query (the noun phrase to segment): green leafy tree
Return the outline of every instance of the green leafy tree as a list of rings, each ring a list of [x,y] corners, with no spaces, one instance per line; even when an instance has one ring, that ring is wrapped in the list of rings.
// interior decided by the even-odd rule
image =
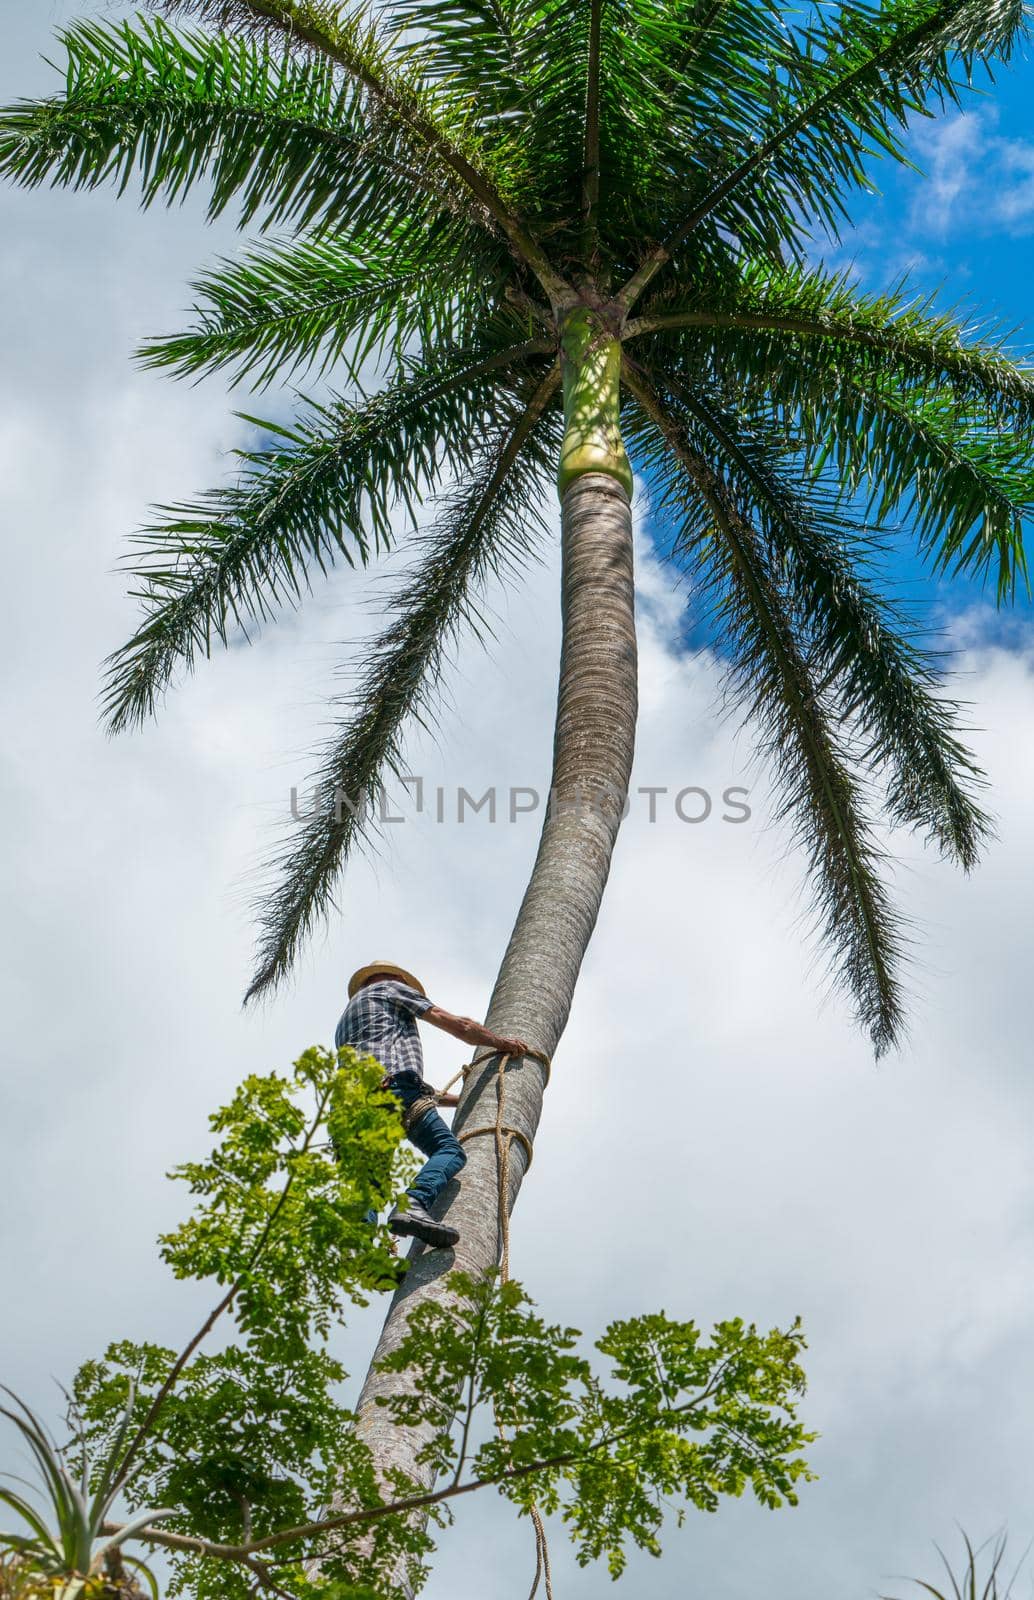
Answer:
[[[388,1365],[403,1387],[384,1405],[393,1427],[425,1430],[424,1466],[443,1477],[442,1488],[426,1493],[419,1474],[381,1473],[341,1394],[346,1374],[331,1351],[347,1310],[386,1274],[403,1276],[385,1228],[368,1223],[366,1212],[407,1180],[412,1157],[401,1146],[401,1123],[374,1060],[312,1049],[299,1058],[291,1077],[253,1075],[210,1123],[221,1138],[209,1158],[175,1169],[197,1198],[194,1214],[160,1244],[177,1278],[217,1282],[223,1293],[184,1350],[118,1340],[76,1374],[69,1413],[74,1448],[60,1448],[25,1407],[2,1408],[30,1445],[45,1491],[43,1503],[0,1488],[0,1502],[22,1520],[26,1531],[0,1534],[0,1573],[18,1600],[122,1600],[158,1590],[153,1571],[128,1546],[160,1548],[172,1566],[169,1592],[206,1600],[248,1600],[264,1592],[298,1600],[393,1600],[422,1581],[433,1542],[423,1518],[447,1527],[454,1499],[492,1488],[523,1514],[536,1507],[564,1518],[582,1564],[602,1559],[619,1576],[630,1544],[659,1555],[664,1510],[680,1506],[714,1512],[722,1497],[751,1491],[768,1508],[796,1503],[798,1483],[810,1476],[801,1452],[811,1438],[797,1417],[803,1339],[798,1325],[764,1334],[738,1320],[719,1323],[708,1339],[693,1325],[660,1314],[611,1323],[588,1359],[577,1330],[544,1322],[519,1283],[454,1273],[449,1303],[420,1305]],[[200,1347],[217,1330],[225,1339],[214,1352]],[[131,1514],[117,1520],[119,1495]],[[343,1509],[324,1510],[335,1494]],[[321,1567],[316,1588],[306,1572]]]
[[[78,25],[63,35],[67,76],[55,97],[11,107],[0,117],[0,170],[19,184],[139,185],[144,205],[207,185],[212,216],[232,208],[263,240],[200,278],[195,326],[145,346],[144,362],[185,376],[225,369],[255,387],[309,373],[340,376],[285,421],[263,423],[232,481],[192,502],[162,508],[129,559],[142,622],[108,664],[106,710],[114,731],[148,719],[173,679],[219,645],[270,622],[335,564],[363,564],[420,525],[349,709],[319,761],[316,785],[353,803],[321,809],[290,837],[265,904],[253,995],[276,983],[331,903],[343,864],[367,826],[360,802],[403,767],[406,727],[433,714],[444,661],[461,633],[484,633],[486,599],[540,547],[542,496],[554,478],[561,493],[563,635],[550,813],[488,1011],[489,1025],[553,1055],[605,886],[630,771],[637,708],[632,580],[632,463],[640,470],[673,567],[720,630],[731,695],[754,725],[782,796],[781,815],[809,864],[819,934],[878,1052],[901,1036],[903,931],[885,886],[876,820],[920,832],[947,858],[971,869],[990,828],[978,800],[981,779],[934,661],[880,583],[879,558],[888,527],[904,521],[934,569],[986,575],[1004,600],[1025,577],[1022,530],[1032,502],[1033,383],[993,327],[947,314],[907,286],[873,296],[813,262],[809,240],[835,231],[875,159],[900,160],[909,119],[956,102],[969,83],[1009,57],[1024,28],[1022,0],[858,0],[801,10],[732,0],[390,0],[373,10],[312,0],[167,0],[165,20]],[[424,1254],[392,1309],[362,1406],[381,1472],[432,1473],[425,1426],[377,1432],[375,1402],[395,1393],[387,1364],[416,1305],[450,1296],[443,1257]],[[492,1149],[476,1140],[452,1214],[463,1235],[462,1264],[475,1275],[497,1260]],[[541,1110],[544,1071],[530,1060],[510,1075],[506,1116],[529,1143],[515,1148],[506,1203],[515,1201]],[[458,1118],[480,1127],[492,1111],[489,1069],[469,1077]]]

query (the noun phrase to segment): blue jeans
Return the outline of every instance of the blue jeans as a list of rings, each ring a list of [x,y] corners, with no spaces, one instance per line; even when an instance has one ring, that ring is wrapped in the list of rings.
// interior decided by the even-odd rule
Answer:
[[[408,1192],[416,1204],[429,1210],[446,1185],[466,1164],[467,1157],[462,1145],[437,1111],[431,1108],[408,1130],[407,1137],[420,1152],[429,1158],[409,1188]],[[393,1076],[387,1085],[405,1110],[429,1091],[416,1073],[407,1071]]]

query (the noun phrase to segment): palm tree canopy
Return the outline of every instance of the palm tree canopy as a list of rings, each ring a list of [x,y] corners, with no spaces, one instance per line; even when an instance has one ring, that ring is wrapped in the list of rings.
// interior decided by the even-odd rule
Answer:
[[[876,158],[900,160],[910,119],[939,111],[1014,49],[1024,28],[1022,0],[888,0],[799,10],[773,0],[387,0],[375,10],[304,0],[167,0],[175,19],[76,25],[62,36],[68,64],[62,93],[0,113],[0,169],[21,184],[139,185],[144,205],[207,184],[211,216],[233,207],[263,238],[198,279],[195,325],[143,347],[142,362],[188,376],[224,369],[256,388],[306,372],[345,383],[302,402],[291,424],[265,422],[233,481],[189,503],[161,508],[128,560],[144,613],[136,633],[108,662],[105,710],[114,731],[150,717],[174,676],[239,630],[267,622],[337,562],[366,563],[410,524],[413,554],[317,776],[358,803],[400,766],[406,726],[434,714],[434,685],[460,630],[485,631],[485,591],[536,552],[548,479],[584,470],[642,473],[674,567],[692,574],[691,604],[710,609],[722,633],[730,693],[754,721],[781,787],[783,812],[810,862],[821,931],[878,1051],[900,1034],[902,932],[883,881],[873,814],[921,832],[968,870],[990,829],[976,798],[982,777],[957,734],[958,707],[942,693],[940,671],[878,582],[886,528],[903,520],[934,567],[989,576],[1003,600],[1026,578],[1022,531],[1033,501],[1034,380],[995,327],[948,314],[905,284],[875,296],[815,263],[813,237],[834,236]],[[279,979],[332,901],[343,862],[369,825],[359,805],[314,816],[290,839],[266,903],[255,993]],[[578,409],[606,391],[598,417],[575,438]]]

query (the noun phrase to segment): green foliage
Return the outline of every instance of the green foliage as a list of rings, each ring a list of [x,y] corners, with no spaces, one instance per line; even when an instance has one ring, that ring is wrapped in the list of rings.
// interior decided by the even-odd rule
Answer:
[[[427,596],[401,585],[345,719],[320,759],[317,780],[360,804],[403,762],[406,731],[433,716],[447,655],[463,633],[485,631],[485,604],[500,579],[512,579],[515,524],[531,517],[554,474],[561,396],[551,380],[574,306],[626,346],[624,415],[632,458],[675,534],[666,547],[700,579],[691,603],[712,606],[725,631],[729,698],[751,719],[812,876],[818,930],[878,1052],[902,1035],[905,938],[886,886],[876,818],[918,830],[968,870],[990,831],[941,664],[883,596],[877,558],[903,523],[933,570],[981,576],[1005,602],[1028,580],[1023,538],[1034,508],[1034,378],[998,329],[900,286],[878,296],[803,260],[818,228],[834,236],[877,159],[903,161],[907,126],[956,102],[1010,57],[1027,32],[1022,0],[843,0],[831,7],[758,6],[751,0],[392,0],[380,7],[313,0],[155,0],[173,18],[198,18],[200,31],[151,19],[68,30],[64,93],[0,111],[0,172],[22,185],[139,186],[145,206],[207,184],[213,216],[235,206],[242,224],[289,231],[205,273],[193,327],[146,344],[142,360],[184,376],[221,370],[261,387],[311,368],[348,386],[301,402],[293,422],[259,422],[232,481],[190,502],[161,508],[127,565],[144,614],[135,635],[109,659],[104,704],[113,731],[151,717],[177,673],[271,621],[335,564],[366,564],[404,534],[418,539],[411,575]],[[307,818],[274,859],[250,996],[278,982],[332,904],[345,860],[376,828],[364,812]]]
[[[394,1264],[385,1231],[373,1237],[365,1213],[382,1209],[414,1162],[410,1151],[401,1149],[401,1129],[393,1097],[379,1090],[383,1068],[371,1057],[361,1060],[348,1048],[335,1055],[313,1047],[296,1061],[292,1078],[249,1075],[228,1105],[211,1116],[211,1127],[223,1137],[207,1161],[185,1163],[173,1172],[201,1201],[193,1217],[161,1240],[162,1255],[177,1276],[235,1285],[235,1316],[242,1330],[266,1349],[292,1355],[316,1335],[326,1337],[348,1298],[365,1304],[364,1290],[392,1275]]]
[[[821,390],[822,375],[831,364],[869,378],[894,372],[902,384],[920,380],[928,387],[949,388],[961,408],[976,402],[1005,425],[1029,425],[1034,419],[1034,377],[1008,355],[1005,329],[963,305],[947,312],[905,278],[883,294],[866,291],[847,273],[749,260],[718,282],[690,278],[668,284],[648,298],[628,331],[631,339],[650,334],[652,352],[663,351],[665,364],[673,360],[714,375],[721,365],[733,365],[753,400],[762,401],[772,380],[784,373],[780,399],[791,414],[807,410]]]
[[[79,1370],[73,1387],[74,1419],[99,1492],[104,1473],[117,1474],[121,1492],[133,1509],[160,1501],[169,1529],[221,1544],[239,1545],[318,1518],[338,1484],[345,1481],[361,1506],[380,1503],[366,1448],[352,1430],[353,1416],[340,1399],[347,1374],[326,1346],[351,1303],[365,1305],[371,1289],[393,1288],[404,1271],[384,1226],[371,1226],[366,1213],[384,1209],[415,1169],[393,1098],[381,1090],[382,1068],[374,1059],[311,1047],[297,1061],[290,1076],[251,1074],[209,1123],[219,1140],[208,1158],[184,1163],[171,1174],[197,1198],[192,1216],[160,1241],[161,1254],[178,1279],[212,1280],[226,1290],[216,1312],[231,1317],[237,1341],[214,1353],[198,1352],[199,1336],[180,1354],[159,1345],[118,1341]],[[202,1600],[244,1600],[254,1592],[253,1569],[190,1551],[174,1555],[172,1590]],[[367,1571],[390,1571],[400,1548],[419,1556],[425,1542],[421,1532],[387,1519],[372,1541]],[[277,1579],[301,1582],[300,1547],[288,1552],[290,1571]],[[351,1576],[347,1560],[327,1568],[343,1582]]]
[[[771,216],[775,214],[788,241],[797,243],[803,226],[815,219],[834,232],[844,211],[844,192],[867,183],[866,160],[874,150],[901,160],[903,135],[910,117],[958,100],[961,87],[973,77],[974,69],[1009,57],[1025,20],[1020,0],[886,0],[880,5],[845,3],[825,12],[817,9],[787,35],[783,49],[772,53],[767,96],[758,96],[754,109],[755,147],[739,160],[719,159],[707,174],[701,195],[680,222],[675,237],[686,241],[704,222],[721,220],[731,232],[763,249],[774,244]],[[797,207],[796,218],[786,216],[788,200]]]
[[[124,191],[133,176],[140,177],[142,204],[180,200],[203,178],[210,184],[209,214],[214,217],[237,201],[241,224],[315,226],[333,219],[337,228],[358,224],[397,236],[418,222],[434,227],[447,207],[410,141],[384,126],[376,136],[364,114],[359,92],[323,58],[300,59],[247,41],[173,31],[161,20],[141,17],[132,23],[79,23],[61,35],[67,63],[63,95],[10,108],[0,131],[0,169],[19,183],[31,187],[48,181],[79,188],[114,181]]]
[[[192,1216],[160,1245],[177,1277],[218,1282],[226,1293],[184,1350],[118,1339],[76,1374],[69,1415],[80,1485],[73,1483],[62,1452],[26,1409],[5,1412],[30,1442],[45,1478],[46,1510],[5,1489],[0,1496],[27,1524],[29,1533],[0,1536],[0,1550],[43,1573],[103,1575],[112,1551],[128,1543],[164,1544],[172,1569],[170,1592],[202,1600],[251,1600],[259,1584],[293,1600],[402,1600],[394,1579],[402,1560],[419,1588],[432,1541],[414,1507],[444,1528],[453,1497],[494,1487],[523,1514],[534,1504],[566,1522],[582,1564],[602,1558],[617,1577],[630,1543],[657,1555],[666,1505],[676,1502],[707,1512],[749,1488],[766,1507],[796,1503],[796,1484],[810,1476],[801,1452],[811,1438],[797,1418],[803,1340],[798,1326],[764,1335],[738,1321],[718,1324],[708,1340],[693,1325],[657,1315],[613,1323],[588,1355],[578,1329],[547,1323],[518,1283],[452,1273],[445,1302],[419,1304],[385,1368],[404,1375],[403,1391],[387,1402],[395,1425],[430,1424],[422,1458],[443,1480],[434,1494],[400,1472],[378,1484],[370,1452],[343,1397],[346,1375],[332,1349],[349,1302],[363,1303],[371,1285],[391,1286],[405,1269],[387,1249],[385,1230],[363,1220],[367,1206],[381,1206],[408,1176],[400,1157],[401,1123],[373,1061],[311,1048],[288,1077],[251,1075],[210,1121],[219,1141],[209,1157],[175,1169],[197,1200]],[[234,1331],[214,1352],[199,1349],[222,1315]],[[311,1586],[304,1569],[318,1556],[321,1586]],[[127,1522],[114,1521],[116,1495],[131,1508]],[[60,1600],[86,1600],[93,1591],[72,1589]]]
[[[579,1330],[546,1324],[519,1284],[452,1274],[448,1303],[418,1306],[402,1343],[383,1367],[406,1375],[406,1392],[387,1403],[398,1426],[431,1425],[421,1460],[448,1477],[442,1507],[454,1491],[493,1485],[523,1513],[534,1503],[568,1523],[582,1565],[603,1557],[615,1578],[624,1570],[629,1542],[658,1556],[665,1502],[714,1512],[723,1496],[751,1491],[767,1508],[797,1503],[797,1482],[810,1476],[801,1452],[811,1437],[796,1418],[803,1341],[798,1327],[765,1335],[737,1320],[717,1325],[709,1341],[692,1325],[659,1315],[614,1323],[595,1346],[611,1368],[607,1378],[581,1353]],[[233,1348],[191,1363],[138,1456],[129,1488],[130,1500],[155,1495],[177,1508],[170,1527],[231,1547],[318,1521],[336,1486],[348,1507],[379,1507],[366,1447],[350,1429],[354,1419],[333,1397],[343,1374],[325,1356],[302,1352],[283,1366]],[[120,1343],[78,1374],[75,1399],[98,1443],[135,1382],[140,1415],[171,1369],[173,1351]],[[432,1547],[399,1513],[329,1530],[340,1572],[357,1581],[403,1549],[416,1556]],[[199,1554],[178,1561],[173,1592],[190,1592],[200,1600],[248,1592],[244,1572],[236,1575],[224,1556]],[[328,1533],[318,1528],[276,1544],[278,1581],[294,1593],[303,1555],[326,1554]],[[419,1488],[402,1476],[391,1487],[401,1503]],[[489,1417],[498,1431],[484,1436]]]
[[[340,1401],[345,1371],[323,1348],[278,1343],[268,1336],[211,1355],[195,1355],[170,1393],[140,1446],[125,1491],[131,1505],[155,1496],[176,1510],[166,1523],[172,1530],[232,1547],[317,1520],[339,1484],[345,1483],[359,1504],[376,1505],[380,1500],[370,1467],[369,1452],[353,1430],[354,1416]],[[136,1392],[135,1419],[139,1425],[173,1369],[175,1351],[120,1341],[108,1348],[103,1360],[85,1363],[75,1378],[75,1396],[91,1447],[105,1447],[113,1416],[129,1391]],[[243,1599],[255,1591],[247,1566],[192,1552],[174,1555],[170,1594],[188,1593],[195,1600]],[[388,1521],[367,1571],[377,1572],[392,1551],[423,1548],[421,1535]],[[301,1576],[301,1552],[311,1550],[311,1543],[284,1547],[293,1582]],[[330,1564],[339,1576],[351,1569]]]
[[[454,1274],[448,1305],[426,1301],[413,1310],[405,1336],[384,1367],[407,1375],[407,1393],[386,1401],[394,1420],[403,1425],[425,1423],[437,1428],[422,1457],[456,1482],[466,1465],[476,1479],[499,1482],[500,1492],[526,1513],[534,1501],[543,1513],[559,1513],[570,1529],[582,1565],[604,1557],[614,1578],[625,1569],[628,1542],[659,1556],[664,1507],[680,1500],[699,1510],[714,1512],[722,1495],[740,1496],[748,1487],[766,1508],[797,1503],[796,1483],[811,1476],[800,1452],[813,1437],[799,1423],[795,1408],[805,1380],[799,1361],[804,1342],[799,1326],[765,1335],[737,1320],[718,1324],[707,1341],[692,1322],[676,1322],[662,1313],[613,1323],[594,1346],[611,1367],[606,1377],[579,1351],[579,1330],[545,1324],[520,1285]],[[471,1445],[472,1420],[482,1406],[490,1406],[498,1425],[497,1435]],[[461,1416],[459,1438],[440,1429],[443,1409]]]
[[[300,369],[314,367],[319,375],[338,363],[354,381],[363,363],[390,356],[395,364],[402,363],[407,344],[417,338],[425,349],[461,344],[469,334],[472,308],[480,309],[486,288],[470,255],[469,241],[444,240],[437,256],[424,250],[408,261],[395,242],[386,247],[377,233],[345,243],[327,235],[278,240],[221,263],[192,286],[203,299],[195,331],[146,343],[138,355],[144,366],[166,367],[179,376],[236,367],[235,384],[246,378],[257,388],[292,377]],[[443,278],[452,290],[451,297],[442,295]]]
[[[210,652],[214,637],[226,642],[233,631],[270,620],[283,604],[297,604],[310,584],[313,567],[324,573],[336,557],[365,563],[371,554],[369,535],[378,549],[390,543],[392,514],[401,507],[411,512],[422,493],[439,483],[448,451],[455,462],[469,461],[503,369],[522,363],[528,352],[512,320],[502,317],[485,334],[484,342],[474,349],[436,351],[422,364],[407,362],[407,373],[392,389],[356,406],[341,398],[310,402],[291,427],[251,419],[269,441],[262,448],[237,452],[241,465],[237,482],[187,504],[162,508],[165,518],[135,539],[140,553],[132,567],[146,615],[133,637],[109,659],[103,707],[113,732],[138,723],[151,713],[178,666]]]

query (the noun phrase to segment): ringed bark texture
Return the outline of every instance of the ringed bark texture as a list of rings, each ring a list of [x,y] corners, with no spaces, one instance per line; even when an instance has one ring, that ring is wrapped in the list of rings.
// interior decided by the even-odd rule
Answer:
[[[562,644],[551,797],[534,866],[502,963],[485,1021],[497,1034],[520,1037],[551,1058],[566,1025],[581,963],[598,915],[630,779],[637,708],[631,509],[626,489],[611,475],[592,471],[573,480],[562,497]],[[396,1428],[376,1399],[398,1392],[399,1377],[378,1372],[378,1363],[400,1343],[410,1311],[425,1299],[447,1299],[446,1276],[457,1267],[477,1276],[497,1265],[499,1255],[495,1140],[481,1135],[466,1142],[467,1166],[439,1204],[462,1235],[454,1252],[413,1247],[407,1276],[394,1297],[359,1403],[359,1431],[372,1450],[379,1473],[395,1467],[425,1482],[426,1474],[414,1461],[424,1436],[417,1430]],[[542,1109],[545,1071],[537,1061],[511,1065],[506,1078],[506,1124],[533,1141]],[[497,1057],[469,1076],[455,1120],[456,1131],[495,1123]],[[512,1211],[528,1162],[519,1140],[511,1148],[508,1205]]]

